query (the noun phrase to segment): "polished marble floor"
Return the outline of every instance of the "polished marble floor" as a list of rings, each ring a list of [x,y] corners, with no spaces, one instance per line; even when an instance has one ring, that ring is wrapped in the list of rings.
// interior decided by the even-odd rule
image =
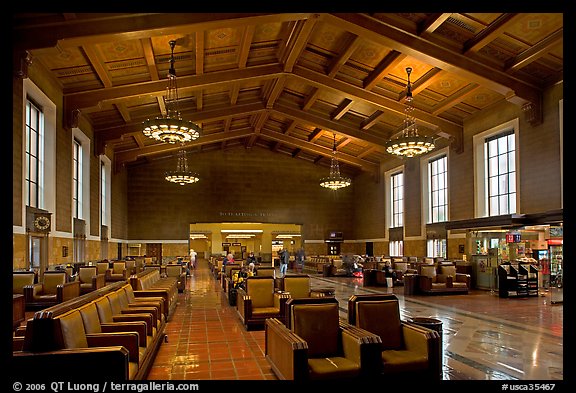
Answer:
[[[386,288],[363,287],[361,278],[325,277],[312,275],[312,287],[333,287],[340,304],[341,316],[346,318],[347,300],[352,294],[392,292],[399,298],[403,317],[424,316],[441,320],[444,351],[443,379],[477,381],[485,380],[500,381],[526,380],[549,381],[564,381],[563,302],[551,302],[551,292],[542,292],[539,297],[502,299],[489,291],[474,290],[467,295],[444,295],[426,296],[404,295],[404,287]],[[230,306],[222,289],[211,273],[205,260],[200,260],[197,268],[188,279],[185,291],[179,295],[179,302],[174,315],[166,326],[168,341],[162,344],[148,377],[150,380],[277,380],[264,356],[264,330],[246,331],[240,321],[235,307]]]

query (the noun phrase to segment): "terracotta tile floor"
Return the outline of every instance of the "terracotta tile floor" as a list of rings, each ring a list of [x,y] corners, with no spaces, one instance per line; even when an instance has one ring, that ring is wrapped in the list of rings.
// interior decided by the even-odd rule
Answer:
[[[340,304],[341,316],[346,317],[346,301],[354,293],[394,292],[400,300],[403,317],[418,316],[435,317],[443,322],[444,380],[548,380],[559,381],[563,379],[563,303],[551,304],[550,293],[542,293],[543,296],[520,299],[502,299],[487,291],[472,290],[469,295],[425,296],[404,296],[402,287],[388,288],[363,288],[361,279],[341,277],[312,276],[312,287],[333,287]],[[162,344],[147,379],[155,380],[277,380],[264,356],[264,330],[246,331],[239,319],[235,307],[231,307],[220,285],[211,274],[206,261],[200,260],[197,268],[188,279],[186,290],[179,295],[179,302],[174,315],[165,328],[169,341]]]

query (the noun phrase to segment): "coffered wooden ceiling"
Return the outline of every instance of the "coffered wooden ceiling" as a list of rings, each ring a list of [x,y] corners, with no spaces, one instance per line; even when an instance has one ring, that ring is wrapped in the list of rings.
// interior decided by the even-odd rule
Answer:
[[[158,143],[142,135],[142,122],[165,111],[164,96],[166,92],[171,40],[176,40],[175,63],[182,116],[199,124],[203,130],[202,137],[186,145],[191,160],[195,153],[240,146],[265,149],[323,165],[329,165],[334,135],[343,172],[374,171],[382,160],[393,159],[385,152],[384,143],[402,129],[405,105],[406,67],[411,66],[415,112],[421,134],[433,135],[439,144],[450,144],[455,151],[461,151],[463,122],[472,115],[504,99],[520,106],[532,125],[542,121],[542,90],[563,80],[563,13],[295,13],[245,14],[205,13],[128,14],[96,13],[55,14],[13,14],[15,73],[25,78],[29,67],[44,67],[63,90],[64,125],[74,127],[80,114],[88,119],[95,129],[95,154],[101,153],[105,147],[113,151],[115,165],[131,165],[173,155],[180,146]]]

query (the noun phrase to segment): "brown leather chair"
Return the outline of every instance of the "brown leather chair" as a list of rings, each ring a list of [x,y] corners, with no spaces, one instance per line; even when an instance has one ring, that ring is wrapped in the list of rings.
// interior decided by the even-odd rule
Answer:
[[[127,281],[129,277],[129,273],[126,267],[126,262],[122,261],[113,262],[112,268],[109,271],[106,281],[116,282],[119,281]]]
[[[42,277],[42,282],[36,284],[24,286],[23,291],[25,299],[26,307],[28,309],[46,308],[60,303],[67,300],[80,296],[80,281],[68,282],[68,274],[64,271],[45,271]]]
[[[374,334],[355,327],[340,319],[338,301],[334,297],[312,298],[290,299],[286,302],[289,312],[286,326],[277,318],[266,319],[265,344],[265,355],[276,376],[283,380],[346,380],[376,378],[380,375],[381,364],[380,359],[380,338]]]
[[[311,285],[310,276],[305,274],[289,274],[279,279],[279,290],[288,295],[290,299],[312,298],[325,297],[327,292],[312,290]],[[287,314],[287,309],[285,305],[283,312],[284,318]]]
[[[378,335],[381,339],[381,352],[382,376],[401,375],[407,378],[422,378],[432,380],[441,380],[442,355],[441,338],[437,331],[401,321],[399,303],[394,294],[370,295],[352,295],[348,302],[348,323]]]
[[[23,295],[25,286],[33,286],[35,279],[35,273],[32,271],[17,271],[13,273],[13,287],[12,287],[14,295],[19,294]]]
[[[109,262],[105,260],[105,261],[98,262],[96,263],[97,271],[98,274],[104,274],[107,280],[108,280],[109,275],[110,271],[110,266]]]
[[[288,296],[275,291],[275,279],[271,277],[264,277],[252,276],[245,279],[245,288],[237,288],[237,310],[241,320],[247,330],[254,328],[263,328],[267,318],[282,318],[284,304]]]
[[[422,265],[420,268],[420,273],[418,277],[419,287],[419,291],[423,294],[433,294],[437,293],[450,294],[468,294],[469,286],[470,279],[468,274],[456,274],[455,266],[444,266],[438,267],[434,265]],[[437,273],[438,269],[441,269],[442,273]]]
[[[80,266],[78,272],[78,280],[80,283],[80,293],[83,294],[102,288],[106,285],[106,279],[105,274],[97,274],[97,266]]]

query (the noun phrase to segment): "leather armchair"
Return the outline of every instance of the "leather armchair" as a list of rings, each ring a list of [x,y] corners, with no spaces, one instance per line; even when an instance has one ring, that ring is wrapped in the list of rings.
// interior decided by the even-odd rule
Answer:
[[[68,282],[67,272],[63,271],[46,271],[43,275],[41,283],[31,285],[27,285],[23,287],[24,296],[27,309],[44,308],[55,305],[67,300],[80,296],[80,281]]]
[[[108,281],[110,272],[110,266],[108,261],[102,261],[96,263],[97,270],[97,274],[104,274],[106,278],[107,282]]]
[[[107,278],[106,281],[110,281],[114,282],[121,281],[127,281],[129,277],[129,273],[126,267],[126,262],[120,262],[116,261],[118,262],[113,262],[112,269],[110,270]]]
[[[380,357],[380,338],[374,334],[362,329],[357,328],[340,319],[338,301],[333,296],[323,298],[311,298],[291,299],[287,301],[289,312],[286,326],[277,318],[266,319],[265,328],[265,355],[275,375],[282,380],[350,380],[364,378],[376,378],[379,374],[381,366]]]
[[[382,376],[401,375],[407,378],[424,378],[430,380],[439,380],[441,376],[442,354],[441,337],[437,331],[402,321],[400,315],[399,302],[395,295],[352,295],[348,301],[348,323],[378,335],[381,339],[381,352]]]
[[[78,272],[78,280],[80,283],[80,294],[84,294],[101,288],[106,285],[106,279],[105,274],[97,274],[97,266],[80,266]]]
[[[282,312],[285,303],[289,296],[275,292],[275,279],[271,277],[266,277],[252,276],[245,279],[245,288],[237,288],[237,310],[240,318],[247,330],[254,328],[263,328],[267,318],[282,318]]]
[[[459,288],[468,291],[470,288],[470,282],[471,278],[469,274],[459,273],[456,272],[456,265],[445,265],[440,267],[440,271],[443,275],[452,277],[452,288]]]
[[[437,273],[438,268],[434,265],[422,265],[420,268],[420,273],[418,277],[419,287],[420,292],[425,294],[444,293],[468,293],[469,285],[469,278],[467,274],[456,278],[455,265],[452,273],[451,269],[443,270],[452,266],[440,266],[441,271],[448,273]],[[454,285],[456,279],[461,280],[459,284]]]
[[[326,297],[326,291],[316,291],[311,289],[310,275],[301,274],[293,274],[291,275],[287,275],[279,279],[280,285],[279,290],[288,295],[290,299],[313,298]],[[286,305],[283,310],[283,317],[285,318],[287,314]]]
[[[13,273],[13,294],[24,294],[24,286],[33,286],[35,278],[35,273],[31,271],[18,271]]]

